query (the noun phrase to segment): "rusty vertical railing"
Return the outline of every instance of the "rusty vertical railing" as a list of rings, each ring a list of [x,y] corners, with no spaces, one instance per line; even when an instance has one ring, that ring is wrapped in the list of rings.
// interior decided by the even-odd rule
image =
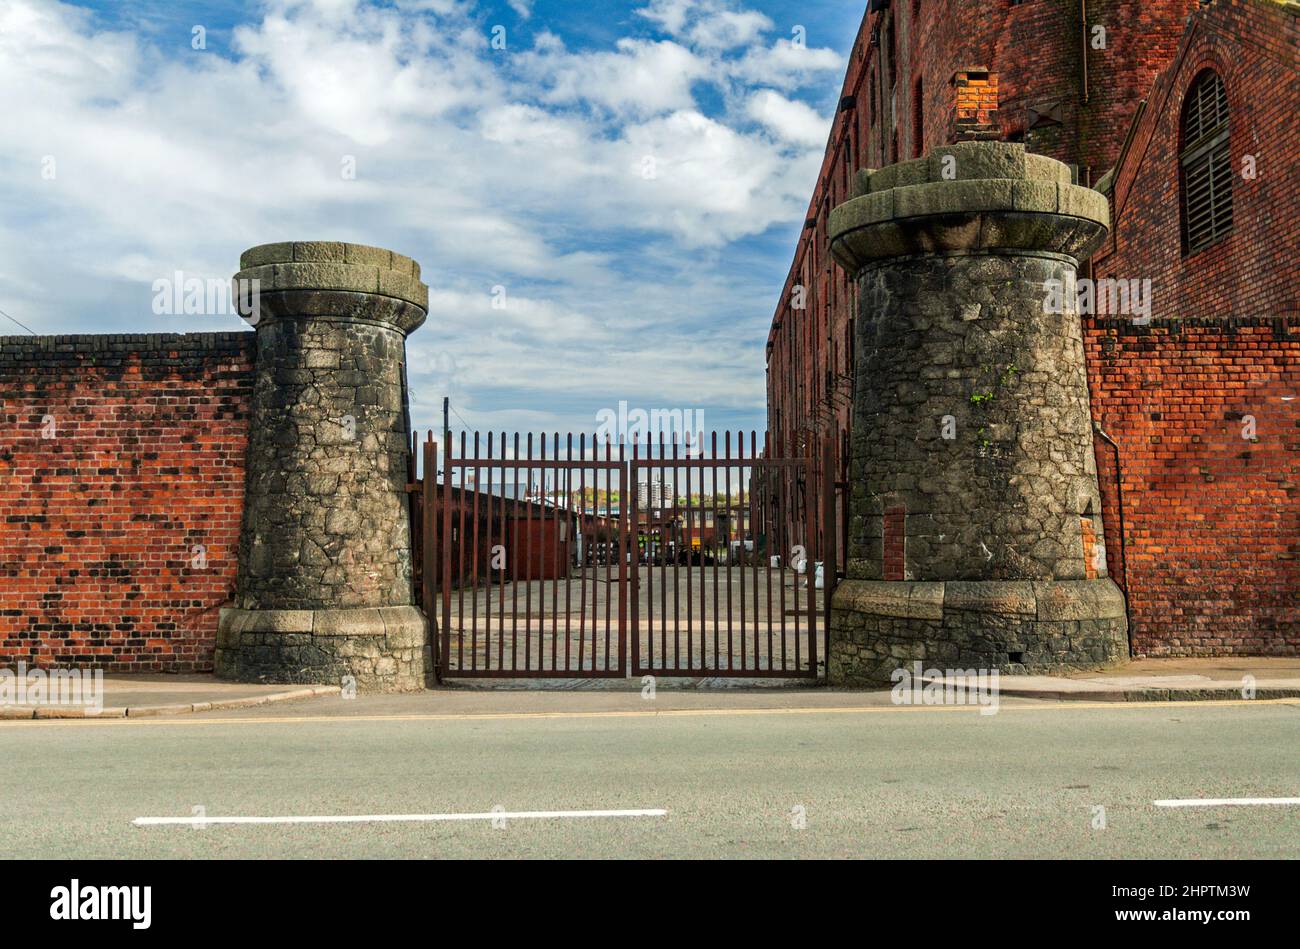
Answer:
[[[629,516],[634,529],[640,530],[644,517],[645,551],[633,544],[629,648],[633,675],[807,677],[817,676],[822,605],[817,596],[814,562],[820,540],[816,533],[791,538],[788,531],[816,523],[811,512],[823,510],[814,490],[798,491],[795,481],[821,488],[813,458],[781,458],[769,443],[760,456],[757,432],[735,433],[736,449],[733,455],[731,431],[711,441],[707,456],[698,440],[694,452],[683,452],[682,442],[647,439],[634,445],[628,472],[628,496],[638,498],[644,485],[645,510],[634,500]],[[796,552],[780,549],[786,539],[801,547],[807,560],[796,570]],[[658,484],[664,485],[663,497],[656,517],[654,499]]]
[[[438,533],[435,529],[435,520],[438,509],[437,488],[437,445],[430,432],[423,446],[423,477],[421,498],[422,530],[422,604],[426,617],[432,622],[437,615],[435,595],[436,585],[434,581],[440,550],[438,543]],[[430,638],[430,647],[436,682],[441,682],[445,672],[445,643],[446,628],[444,624],[438,624]]]
[[[444,452],[441,480],[425,477],[424,493],[437,501],[425,505],[423,530],[427,538],[437,538],[437,554],[425,558],[425,608],[440,615],[442,672],[454,676],[623,676],[627,667],[627,586],[629,582],[629,507],[626,500],[626,457],[607,438],[602,456],[598,440],[592,440],[593,457],[587,458],[585,435],[579,438],[576,455],[571,435],[562,448],[559,433],[514,435],[512,449],[505,433],[463,433],[454,452]],[[426,461],[426,471],[435,472],[435,463]]]
[[[414,593],[430,617],[438,617],[438,634],[431,645],[437,677],[589,677],[626,675],[816,677],[838,564],[836,548],[847,506],[836,501],[837,473],[829,448],[815,457],[792,456],[781,443],[730,430],[706,441],[648,437],[616,448],[609,438],[570,437],[467,433],[441,447],[431,436],[412,447],[422,449],[423,477],[418,479],[414,456],[407,467],[412,501]],[[816,562],[822,562],[823,589],[816,590]]]

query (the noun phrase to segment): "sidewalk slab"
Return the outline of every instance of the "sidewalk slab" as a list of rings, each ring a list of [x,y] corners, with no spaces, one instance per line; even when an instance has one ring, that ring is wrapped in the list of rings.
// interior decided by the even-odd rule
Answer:
[[[1128,702],[1141,701],[1181,701],[1300,697],[1300,657],[1217,657],[1205,658],[1140,659],[1105,672],[1084,672],[1058,676],[1004,675],[999,677],[998,691],[1000,695],[1062,701],[1072,700]],[[927,682],[948,682],[948,676],[922,677]]]
[[[103,677],[102,707],[98,709],[79,705],[24,704],[0,706],[0,720],[26,719],[31,720],[113,718],[175,715],[226,709],[233,709],[341,693],[340,686],[233,683],[222,681],[209,674],[168,675],[164,674],[110,674]]]
[[[723,707],[741,712],[775,708],[816,709],[891,705],[891,689],[843,690],[808,681],[657,678],[654,699],[645,694],[640,678],[610,681],[594,689],[587,680],[501,680],[497,686],[453,680],[451,686],[412,693],[359,696],[353,701],[312,704],[310,715],[347,717],[359,714],[451,713],[472,715],[619,712],[653,709],[666,713]],[[1057,676],[999,676],[999,694],[1005,699],[1099,702],[1241,700],[1248,697],[1245,676],[1253,676],[1253,699],[1300,699],[1300,658],[1141,659],[1112,670]],[[265,685],[223,682],[210,675],[105,675],[102,711],[71,706],[0,706],[0,720],[24,720],[167,717],[199,713],[251,716],[270,714],[262,708],[271,704],[342,694],[338,686]]]

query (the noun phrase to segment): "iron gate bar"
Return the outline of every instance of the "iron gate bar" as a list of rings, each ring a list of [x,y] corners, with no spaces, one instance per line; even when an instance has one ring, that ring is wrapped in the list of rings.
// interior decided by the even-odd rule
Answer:
[[[430,432],[423,448],[423,475],[421,513],[424,522],[422,530],[422,604],[427,617],[435,617],[435,586],[432,582],[436,567],[437,533],[431,528],[437,509],[437,446]],[[442,681],[444,649],[442,635],[431,636],[431,656],[437,683]]]
[[[525,529],[523,534],[525,550],[525,563],[528,567],[524,577],[525,607],[525,668],[532,668],[531,656],[532,592],[532,575],[534,564],[532,560],[533,536],[531,492],[532,488],[531,482],[533,470],[532,462],[533,452],[533,432],[528,432],[526,439],[526,460],[529,466],[524,470]],[[543,657],[541,648],[539,643],[539,666]]]
[[[748,636],[746,625],[746,573],[747,563],[744,557],[746,552],[743,526],[747,517],[745,505],[745,483],[743,475],[738,475],[737,492],[737,511],[741,513],[740,517],[742,526],[741,541],[738,551],[741,557],[739,573],[740,591],[739,601],[740,611],[740,660],[742,670],[747,666],[746,655]],[[737,448],[742,460],[744,456],[744,432],[737,432]],[[750,492],[752,496],[753,487],[751,471]],[[751,534],[754,522],[750,518]]]
[[[827,437],[823,442],[822,465],[823,541],[822,548],[823,570],[823,629],[828,635],[831,621],[831,594],[838,580],[838,550],[836,474],[834,469],[833,440]],[[810,647],[813,651],[810,658],[810,665],[816,668],[816,635],[810,638]]]
[[[757,432],[750,430],[748,447],[743,433],[724,432],[720,454],[716,431],[703,458],[704,440],[634,441],[631,450],[595,439],[588,459],[585,434],[566,436],[562,452],[559,433],[542,434],[534,452],[534,434],[514,434],[514,453],[507,451],[507,432],[497,433],[462,432],[456,451],[444,451],[441,491],[437,479],[438,441],[414,435],[408,468],[412,523],[420,525],[413,552],[420,556],[412,586],[430,616],[440,604],[442,627],[431,643],[436,676],[561,676],[577,678],[634,674],[816,677],[819,635],[828,626],[830,594],[837,576],[839,528],[843,519],[832,447],[825,442],[816,457],[789,457],[780,441],[768,441],[759,453]],[[560,583],[564,583],[564,650],[559,649]],[[823,564],[823,597],[818,609],[815,559]],[[510,564],[503,569],[492,552],[504,542]],[[416,480],[416,450],[422,447],[425,478]],[[639,494],[643,470],[647,479],[644,512]],[[789,558],[798,540],[804,562]],[[672,616],[668,610],[668,583],[672,583]],[[507,630],[507,583],[512,607]],[[740,476],[733,495],[733,467]],[[667,650],[670,620],[673,650]]]
[[[609,552],[609,531],[612,471],[606,469],[605,476],[605,557],[604,599],[605,611],[605,635],[604,639],[606,663],[608,663],[609,647],[609,629],[611,600],[610,595]],[[610,459],[610,441],[607,435],[605,443],[606,461]],[[597,501],[597,511],[599,506]]]
[[[711,507],[712,523],[712,538],[714,553],[712,558],[713,590],[713,615],[714,655],[718,656],[720,652],[719,633],[720,635],[719,620],[718,575],[716,554],[719,529],[719,522],[717,506],[717,472],[715,467],[711,481],[711,489],[712,503]],[[717,435],[716,431],[711,434],[710,456],[717,458]]]
[[[553,670],[558,668],[558,577],[552,577],[551,590],[551,616],[552,650],[551,665]],[[562,540],[567,536],[566,532],[561,531],[559,510],[555,510],[552,518],[552,522],[557,539]],[[559,433],[554,433],[552,445],[552,457],[558,461],[559,449]],[[550,491],[551,504],[555,503],[555,493],[559,479],[559,473],[557,469]],[[559,551],[554,551],[555,570],[558,574],[559,562]],[[542,439],[543,456],[545,454],[545,434]]]
[[[503,431],[500,435],[500,457],[498,465],[501,489],[501,502],[499,508],[499,523],[504,525],[507,519],[506,510],[506,460],[507,444],[506,435]],[[506,614],[505,597],[505,582],[499,582],[499,602],[498,619],[499,623],[498,640],[498,670],[505,668],[505,618]],[[502,557],[506,556],[506,548],[504,543],[500,545]],[[505,541],[504,533],[500,540]],[[491,493],[491,483],[488,489]]]
[[[681,534],[680,529],[677,533],[677,550],[673,551],[672,562],[672,657],[676,660],[681,654]],[[677,437],[673,434],[672,445],[672,501],[673,511],[677,506],[677,498],[681,497],[680,485],[677,481]],[[686,640],[690,640],[690,625],[686,629]],[[689,584],[685,595],[690,595]],[[690,666],[689,661],[685,666]],[[689,550],[686,556],[690,556]]]
[[[694,640],[692,624],[692,602],[693,590],[692,557],[694,546],[694,526],[691,502],[691,468],[687,467],[683,470],[687,488],[684,493],[686,513],[685,564],[687,571],[686,637],[687,645],[687,668],[693,668],[693,651]],[[674,459],[677,459],[677,442],[674,438]],[[675,564],[680,564],[681,556],[675,558]]]
[[[461,484],[462,488],[461,495],[457,506],[458,526],[457,532],[454,536],[457,557],[456,574],[460,582],[457,583],[458,607],[458,615],[464,616],[464,581],[465,521],[464,475],[462,471]],[[463,665],[463,652],[464,642],[463,637],[457,637],[458,665]],[[460,453],[463,457],[466,453],[466,433],[462,430],[460,434]]]
[[[730,555],[730,537],[728,538],[727,577],[727,613],[728,669],[732,668],[734,663],[734,643],[732,625],[732,559]],[[728,429],[724,434],[724,452],[727,463],[725,470],[726,494],[725,502],[728,514],[728,525],[730,530],[732,526],[731,487],[731,433]],[[740,542],[743,548],[743,535]]]
[[[634,673],[795,677],[816,675],[817,596],[812,557],[807,556],[817,545],[812,493],[792,490],[791,475],[820,486],[820,479],[812,479],[813,460],[764,457],[758,454],[757,433],[751,431],[748,454],[740,434],[733,459],[729,432],[724,433],[722,456],[711,439],[711,458],[683,458],[678,440],[666,445],[661,437],[657,458],[651,441],[635,443],[628,481],[634,492],[641,484],[640,471],[647,471],[647,501],[658,484],[665,486],[672,470],[673,499],[662,508],[673,513],[655,524],[647,514],[648,551],[635,561],[632,605],[632,665]],[[758,556],[784,536],[785,497],[800,493],[802,522],[808,530],[801,575],[794,574],[795,610],[785,610],[786,558],[781,556],[780,583],[775,587],[770,555],[760,576]],[[702,583],[696,612],[695,582],[723,575],[716,562],[721,534],[717,509],[720,498],[725,506],[729,530],[735,529],[738,539],[736,556],[727,556],[727,595],[723,598],[716,586],[706,594]],[[673,654],[667,655],[667,586],[670,567],[674,589]],[[730,485],[732,467],[751,469],[749,490],[741,480],[734,497]],[[685,596],[686,650],[682,650],[682,566],[688,574]],[[654,610],[656,572],[664,578],[659,591],[660,619],[656,630]],[[645,574],[647,622],[642,624],[640,596],[641,574]],[[727,650],[722,653],[722,607],[727,609]],[[666,526],[681,523],[676,540],[666,538]],[[697,483],[700,493],[711,488],[713,499],[694,498]],[[640,525],[639,502],[634,502],[631,516]],[[772,614],[777,597],[782,605],[779,622]],[[712,652],[708,647],[710,619],[715,629]],[[739,613],[736,608],[734,579],[739,581]],[[769,596],[760,611],[758,601],[765,591]],[[793,620],[795,630],[787,629],[786,616]],[[795,637],[793,656],[789,641],[792,631]],[[700,469],[700,479],[693,478],[691,469]],[[713,512],[712,525],[706,523],[707,512]],[[704,563],[710,547],[713,562]],[[697,665],[695,648],[702,651]]]
[[[475,432],[473,456],[467,450],[467,434],[462,434],[459,451],[445,458],[441,512],[431,520],[440,527],[444,556],[439,566],[443,622],[441,668],[455,675],[538,675],[593,676],[626,674],[625,597],[621,588],[628,582],[626,486],[621,482],[627,467],[621,449],[617,461],[608,440],[603,459],[593,439],[594,459],[585,459],[585,436],[581,437],[578,457],[573,456],[571,435],[566,439],[567,457],[560,457],[559,433],[553,433],[549,458],[544,434],[538,443],[541,458],[534,451],[531,433],[522,452],[506,459],[506,433],[501,433],[501,458],[493,456],[494,433],[488,433],[488,458],[482,457],[482,437]],[[478,611],[481,578],[482,514],[486,507],[490,536],[492,508],[499,509],[498,529],[511,531],[507,541],[513,567],[510,575],[512,608],[509,634],[505,626],[505,582],[498,591],[496,668],[491,668],[492,596],[490,585],[484,598],[486,625],[480,630]],[[580,571],[579,668],[573,668],[572,578],[566,568],[575,522],[585,541]],[[573,468],[579,468],[579,492],[586,498],[586,468],[592,468],[593,508],[572,510]],[[514,495],[492,490],[480,500],[482,469],[487,468],[489,487],[499,467],[503,486],[508,471],[513,477]],[[563,667],[559,660],[558,583],[565,582],[565,643]],[[585,586],[589,573],[592,581],[591,626],[588,630]],[[469,619],[469,660],[465,659],[464,619]],[[521,630],[518,583],[525,584]],[[471,587],[469,614],[465,608],[466,584]],[[525,639],[521,666],[518,645],[521,632]],[[556,496],[562,482],[570,502]],[[509,658],[503,653],[507,634],[511,638]],[[546,615],[547,589],[552,609],[548,624]],[[545,639],[549,624],[551,645],[548,659]],[[537,611],[533,611],[533,586],[537,586]],[[590,669],[585,654],[590,631]],[[604,609],[600,609],[601,588],[606,590]],[[458,634],[453,654],[449,636]],[[614,556],[621,558],[617,572],[613,568]],[[613,649],[616,620],[618,653]],[[601,635],[601,613],[607,627]],[[487,650],[479,663],[479,648]]]
[[[749,495],[749,517],[751,526],[750,531],[754,538],[754,556],[749,559],[754,599],[758,600],[759,590],[758,555],[759,548],[758,537],[758,528],[762,524],[759,507],[761,480],[756,488],[756,475],[760,474],[756,436],[756,432],[750,431],[751,455],[756,459],[751,465],[751,475]],[[754,666],[759,667],[760,639],[758,610],[753,617],[754,633]],[[768,641],[768,661],[770,669],[772,658],[770,635]],[[767,570],[771,569],[770,554],[767,559]],[[799,629],[796,624],[796,637]]]
[[[628,480],[626,476],[628,471],[625,454],[625,445],[621,442],[619,447],[620,483],[620,528],[619,532],[620,544],[619,569],[620,573],[620,609],[618,615],[619,645],[619,669],[621,674],[626,675],[628,658],[627,653],[628,644],[627,625],[626,594],[630,579],[630,556],[627,494]]]
[[[783,479],[778,486],[775,502],[777,509],[776,517],[779,528],[776,533],[776,548],[783,552],[789,551],[789,538],[786,532],[786,526],[788,522],[788,508],[786,500],[786,486]],[[779,612],[784,623],[784,618],[787,614],[787,606],[785,586],[783,579],[779,586]],[[777,453],[780,454],[780,436],[778,436],[777,447]],[[769,551],[769,565],[771,555]]]
[[[580,490],[578,506],[583,543],[579,552],[580,586],[580,611],[578,668],[584,667],[586,616],[586,605],[587,561],[590,544],[588,526],[586,516],[586,467],[579,469]],[[579,458],[585,458],[585,432],[579,435]]]
[[[767,583],[767,663],[772,663],[772,547],[771,542],[767,549],[767,568],[764,572]],[[772,508],[772,494],[770,489],[764,490],[759,503],[763,505],[762,524],[767,527],[769,538],[776,522]],[[785,628],[781,632],[781,668],[787,668],[788,664],[785,652]],[[800,638],[797,633],[794,637],[794,667],[800,664],[798,649]],[[785,589],[784,579],[780,588]]]
[[[443,496],[441,508],[443,541],[441,555],[442,579],[440,584],[444,649],[442,653],[444,662],[450,667],[450,611],[451,574],[450,570],[452,537],[450,528],[452,479],[450,466],[445,460],[451,456],[449,438],[444,445]]]
[[[570,583],[565,582],[565,669],[569,668],[571,664],[571,596],[572,588]],[[572,488],[572,469],[565,469],[565,496],[567,500],[567,505],[571,508],[573,495]],[[572,458],[572,433],[568,433],[566,441],[566,455]],[[571,525],[571,521],[566,513],[566,531]]]
[[[476,462],[480,456],[478,449],[478,433],[474,431],[474,486],[473,509],[469,522],[473,528],[474,536],[469,556],[469,571],[471,571],[473,596],[469,602],[469,667],[478,669],[478,472],[482,471]],[[460,454],[465,455],[465,432],[460,432]],[[460,542],[464,543],[465,534],[464,521],[460,523]],[[464,491],[461,491],[460,507],[463,512],[465,505]],[[465,478],[461,475],[461,488]],[[459,609],[464,615],[464,605]]]
[[[513,472],[514,486],[512,501],[512,520],[516,527],[511,532],[513,551],[509,561],[512,570],[516,570],[519,562],[519,533],[517,528],[519,517],[520,477],[521,467],[511,466]],[[512,668],[518,668],[518,597],[519,593],[518,582],[512,584],[512,614],[511,618],[512,634]],[[520,433],[514,433],[513,446],[515,460],[520,458]],[[528,472],[524,472],[525,479]]]

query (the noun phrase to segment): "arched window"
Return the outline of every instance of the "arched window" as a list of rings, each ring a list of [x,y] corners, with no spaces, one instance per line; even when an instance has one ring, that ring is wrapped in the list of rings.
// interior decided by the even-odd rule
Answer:
[[[1182,241],[1184,254],[1194,253],[1226,237],[1232,227],[1232,170],[1230,162],[1228,105],[1223,81],[1213,70],[1206,70],[1194,80],[1184,104],[1181,129],[1181,147]]]

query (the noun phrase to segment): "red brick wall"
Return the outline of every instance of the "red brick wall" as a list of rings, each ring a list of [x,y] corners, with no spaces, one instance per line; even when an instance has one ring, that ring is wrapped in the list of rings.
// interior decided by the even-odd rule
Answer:
[[[1095,443],[1103,500],[1103,516],[1109,574],[1127,590],[1133,652],[1148,655],[1300,655],[1300,320],[1241,319],[1187,321],[1136,326],[1122,317],[1085,320],[1085,342],[1094,419],[1117,446],[1123,481],[1115,483],[1115,450],[1100,437]],[[1254,441],[1243,437],[1248,415],[1254,419]]]
[[[252,332],[177,335],[0,337],[0,634],[0,663],[96,665],[114,671],[210,671],[218,608],[229,599],[235,580],[252,375]],[[204,548],[206,566],[198,566],[196,546]]]
[[[1268,316],[1300,313],[1296,288],[1300,278],[1300,118],[1300,82],[1297,78],[1297,51],[1300,47],[1300,16],[1269,0],[1220,0],[1193,19],[1184,35],[1176,59],[1150,92],[1147,106],[1115,176],[1112,192],[1112,233],[1106,244],[1092,259],[1097,276],[1149,277],[1152,281],[1154,317]],[[1183,255],[1180,226],[1180,124],[1186,92],[1205,68],[1215,69],[1224,81],[1229,105],[1229,148],[1233,169],[1233,231],[1227,238],[1192,255]],[[1247,154],[1255,158],[1256,176],[1248,179],[1241,174]]]
[[[894,17],[901,15],[906,39],[899,53],[906,76],[923,78],[925,120],[923,151],[956,139],[958,91],[952,82],[957,72],[972,68],[988,70],[997,90],[995,125],[1002,137],[1022,133],[1029,149],[1078,166],[1082,183],[1094,181],[1114,164],[1137,106],[1174,54],[1188,15],[1198,8],[1198,0],[1088,0],[1086,23],[1078,0],[1031,0],[1018,4],[1000,0],[979,4],[978,15],[952,16],[952,5],[944,0],[920,0],[918,21],[910,22],[911,4],[891,4]],[[900,125],[912,114],[911,83],[898,86]],[[1060,119],[1031,129],[1029,109],[1046,114],[1057,104]],[[902,129],[904,158],[915,153],[911,127]],[[888,164],[888,155],[878,148],[868,153],[871,165]],[[1104,28],[1104,48],[1093,48],[1097,27]]]
[[[1296,654],[1300,649],[1297,556],[1300,552],[1300,343],[1295,289],[1300,276],[1300,200],[1295,189],[1300,141],[1300,91],[1295,72],[1295,50],[1300,47],[1300,17],[1271,0],[1220,0],[1190,19],[1167,70],[1156,80],[1113,178],[1111,236],[1092,261],[1095,276],[1151,280],[1152,325],[1140,328],[1125,320],[1096,319],[1086,333],[1094,416],[1121,448],[1128,562],[1121,556],[1113,449],[1098,440],[1097,453],[1107,504],[1105,523],[1110,572],[1121,582],[1127,565],[1134,651],[1150,654]],[[1230,114],[1229,148],[1233,165],[1233,230],[1225,239],[1192,255],[1183,254],[1180,226],[1180,125],[1186,91],[1204,68],[1214,68],[1225,82]],[[1245,415],[1256,418],[1258,442],[1241,439]],[[1257,178],[1240,176],[1246,153],[1257,157]]]
[[[1140,102],[1147,96],[1156,77],[1171,61],[1189,16],[1200,8],[1200,0],[1088,0],[1088,36],[1091,43],[1092,31],[1098,24],[1106,29],[1106,50],[1088,49],[1088,103],[1078,105],[1074,131],[1079,141],[1074,155],[1063,159],[1080,165],[1082,183],[1092,184],[1114,165]],[[1027,140],[1035,150],[1061,157],[1035,143],[1033,132]],[[1026,70],[1034,69],[1034,57],[1020,57]],[[1042,146],[1051,130],[1044,129]],[[1037,6],[1050,6],[1054,4],[1033,3]],[[1066,5],[1078,8],[1078,2]]]

